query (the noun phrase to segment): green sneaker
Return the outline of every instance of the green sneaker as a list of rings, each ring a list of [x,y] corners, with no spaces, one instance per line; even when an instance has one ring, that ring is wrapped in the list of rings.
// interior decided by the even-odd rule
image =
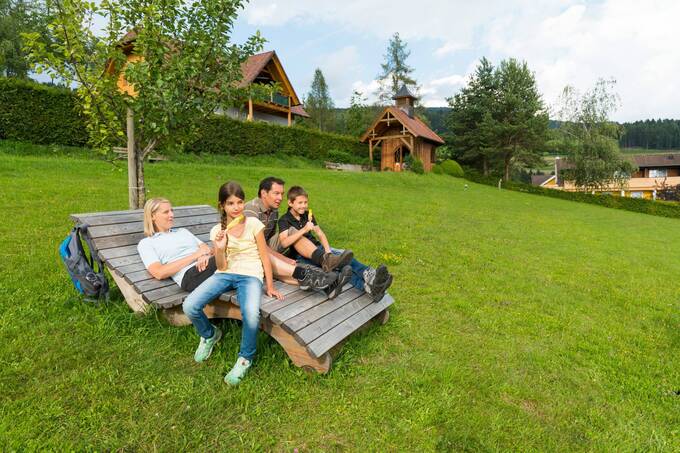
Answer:
[[[206,339],[201,337],[199,345],[195,353],[194,358],[196,362],[200,363],[206,361],[210,356],[216,343],[221,339],[222,333],[220,329],[216,326],[214,326],[214,333],[212,338]]]
[[[235,386],[239,384],[247,372],[250,367],[252,362],[242,357],[239,357],[236,362],[234,366],[230,371],[224,378],[224,382],[232,386]]]

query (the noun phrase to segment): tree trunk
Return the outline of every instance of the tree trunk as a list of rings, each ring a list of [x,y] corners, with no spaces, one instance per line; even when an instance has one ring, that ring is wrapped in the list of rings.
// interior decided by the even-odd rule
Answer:
[[[144,172],[144,153],[138,151],[137,154],[136,171],[137,177],[136,186],[137,188],[136,193],[138,208],[143,208],[146,201],[145,189]]]
[[[138,185],[138,179],[139,179],[137,171],[138,167],[138,156],[139,154],[135,139],[134,126],[134,116],[131,108],[127,107],[127,147],[128,169],[128,184],[129,206],[131,210],[140,208]]]
[[[488,164],[488,160],[486,156],[483,156],[483,161],[482,159],[483,167],[483,174],[484,176],[488,176],[489,174]]]
[[[510,163],[511,159],[510,155],[506,155],[505,159],[504,160],[504,179],[506,182],[509,181],[510,177]]]

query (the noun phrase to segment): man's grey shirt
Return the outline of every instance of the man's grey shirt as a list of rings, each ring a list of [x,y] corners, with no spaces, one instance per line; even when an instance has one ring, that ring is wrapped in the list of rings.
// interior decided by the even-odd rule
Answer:
[[[244,215],[248,217],[254,217],[260,220],[265,225],[264,232],[265,239],[268,243],[276,233],[278,218],[279,213],[277,209],[271,209],[267,210],[262,201],[259,197],[247,202],[244,208]]]

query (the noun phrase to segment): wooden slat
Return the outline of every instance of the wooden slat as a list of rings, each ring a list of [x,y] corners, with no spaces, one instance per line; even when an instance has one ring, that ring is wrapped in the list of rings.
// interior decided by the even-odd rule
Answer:
[[[122,267],[135,264],[142,263],[141,258],[138,254],[134,254],[136,255],[125,256],[111,259],[107,260],[107,264],[111,270],[117,270]],[[102,257],[102,255],[100,252],[99,256]],[[119,271],[118,273],[122,275]]]
[[[301,300],[314,295],[319,295],[319,293],[308,291],[299,290],[285,296],[284,300],[280,301],[276,299],[271,300],[261,304],[260,311],[264,318],[268,317],[272,312],[289,305],[293,303],[299,302]]]
[[[158,299],[153,302],[152,305],[158,308],[165,309],[171,308],[182,304],[184,300],[189,294],[188,292],[180,292],[182,293],[175,294]]]
[[[313,298],[307,298],[298,303],[287,306],[270,314],[270,319],[277,325],[315,306],[328,300],[328,298],[324,292],[318,293],[327,297],[321,299]]]
[[[103,237],[98,238],[93,240],[94,245],[99,251],[111,248],[120,247],[130,245],[136,245],[145,237],[143,232],[138,232],[136,233],[126,234]],[[216,223],[216,222],[207,223],[194,225],[184,226],[183,227],[197,236],[201,234],[209,233],[211,229]]]
[[[146,270],[144,263],[142,263],[141,259],[137,262],[121,266],[115,269],[119,275],[126,275],[143,270]]]
[[[283,325],[286,330],[292,333],[304,328],[321,318],[338,309],[344,305],[361,296],[364,293],[351,286],[337,297],[323,304],[318,305],[291,318],[287,319]]]
[[[88,228],[88,232],[91,238],[95,239],[104,237],[143,232],[143,221],[132,222],[110,225],[95,226]],[[190,225],[208,224],[212,223],[214,225],[219,222],[219,216],[216,213],[197,216],[177,218],[174,222],[174,227],[178,228]]]
[[[304,344],[308,344],[327,332],[356,313],[362,310],[368,305],[374,303],[370,297],[362,297],[359,291],[351,291],[347,293],[353,293],[354,298],[348,297],[348,302],[336,305],[337,309],[330,312],[325,316],[319,318],[302,329],[295,332],[294,336]],[[334,300],[321,306],[331,305]],[[308,312],[304,312],[305,318],[308,316]]]
[[[162,288],[156,289],[146,292],[142,294],[143,299],[149,303],[153,303],[157,300],[167,297],[167,296],[176,295],[184,292],[178,285],[174,284],[174,285],[167,286]]]
[[[103,212],[84,213],[72,214],[70,216],[71,220],[92,225],[98,220],[95,219],[128,215],[143,215],[143,209],[137,209],[135,210],[107,211]],[[198,208],[209,208],[215,211],[215,209],[208,205],[191,205],[172,208],[175,214]]]
[[[124,276],[125,280],[132,284],[146,280],[152,279],[154,278],[144,267],[142,262],[142,270],[138,271],[125,273]]]
[[[343,340],[352,333],[361,327],[375,316],[390,306],[394,302],[390,295],[386,295],[381,301],[369,304],[366,308],[356,313],[321,336],[308,345],[307,348],[311,355],[318,358]],[[366,295],[364,297],[370,298],[370,296]]]
[[[158,280],[152,277],[152,279],[140,281],[133,284],[134,288],[141,293],[145,293],[156,289],[174,285],[180,287],[171,279]]]
[[[117,214],[86,217],[79,221],[82,223],[87,223],[90,227],[126,223],[139,221],[143,221],[143,212],[139,211],[126,211],[126,214]],[[216,214],[215,208],[205,205],[207,206],[186,209],[182,208],[177,208],[173,210],[175,218],[190,217],[199,215]]]

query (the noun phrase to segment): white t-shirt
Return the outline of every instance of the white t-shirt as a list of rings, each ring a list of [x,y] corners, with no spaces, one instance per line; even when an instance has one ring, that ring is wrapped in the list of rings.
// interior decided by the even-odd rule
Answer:
[[[190,255],[196,252],[203,242],[198,239],[189,231],[183,228],[178,229],[173,229],[163,233],[159,232],[150,237],[146,237],[140,241],[137,247],[138,252],[146,268],[155,262],[159,262],[163,265]],[[184,273],[196,263],[191,263],[170,277],[180,286]]]
[[[222,271],[218,270],[215,272],[221,272],[252,276],[256,277],[262,281],[264,276],[263,267],[257,246],[255,236],[264,229],[264,224],[258,219],[254,217],[246,217],[243,232],[240,237],[235,237],[228,233],[228,239],[227,248],[225,252],[227,260],[227,271]],[[214,241],[217,234],[221,229],[221,224],[217,224],[211,229],[210,234],[211,241]]]

